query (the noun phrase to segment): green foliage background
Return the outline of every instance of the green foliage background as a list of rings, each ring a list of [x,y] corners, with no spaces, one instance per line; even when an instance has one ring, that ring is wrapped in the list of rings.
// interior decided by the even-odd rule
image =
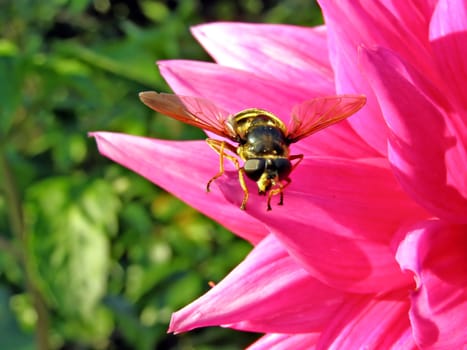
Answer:
[[[207,55],[189,33],[189,26],[209,21],[226,20],[285,23],[312,25],[322,21],[315,2],[300,0],[276,1],[246,0],[241,1],[57,0],[0,0],[0,214],[0,349],[240,349],[259,336],[218,328],[208,328],[176,336],[166,334],[171,313],[194,299],[208,289],[208,280],[218,281],[245,256],[251,247],[222,228],[140,177],[100,156],[93,140],[87,137],[87,131],[104,130],[171,139],[202,138],[202,132],[155,114],[138,101],[137,92],[144,90],[170,91],[154,67],[154,60],[183,58],[209,60]]]

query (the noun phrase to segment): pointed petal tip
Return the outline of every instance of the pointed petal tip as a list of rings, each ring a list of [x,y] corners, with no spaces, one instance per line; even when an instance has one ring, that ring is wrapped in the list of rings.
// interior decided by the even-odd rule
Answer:
[[[171,322],[168,329],[167,329],[166,333],[169,334],[177,335],[182,333],[185,331],[180,331],[176,329],[176,328],[172,326],[172,322]]]
[[[197,38],[202,35],[204,35],[204,29],[205,27],[211,25],[209,24],[198,24],[200,25],[191,26],[190,29],[191,34],[196,38]]]
[[[173,60],[167,59],[165,60],[160,60],[156,61],[156,64],[158,67],[160,69],[167,66],[171,61],[179,61],[176,59],[171,59]]]
[[[175,335],[190,331],[191,330],[200,326],[187,326],[183,320],[187,320],[186,314],[182,319],[179,315],[179,311],[178,311],[174,313],[172,313],[171,318],[167,332],[167,333],[171,333]]]
[[[175,334],[176,330],[174,324],[174,313],[172,313],[169,325],[167,332],[167,333],[171,333]]]
[[[234,29],[240,26],[243,26],[247,23],[239,22],[218,21],[216,22],[212,22],[204,23],[196,25],[190,27],[190,31],[196,39],[199,35],[206,36],[208,31],[214,32],[212,31],[218,32],[219,30],[223,30],[232,28]]]
[[[193,36],[198,40],[202,37],[206,38],[210,36],[218,36],[218,34],[235,32],[242,29],[249,28],[257,28],[261,27],[260,25],[243,22],[215,21],[217,22],[212,22],[204,23],[192,26],[190,30]]]
[[[114,133],[107,131],[92,131],[87,133],[88,137],[90,137],[95,138],[98,145],[99,145],[99,141],[106,139],[110,139],[114,134],[118,134],[119,133]]]
[[[141,102],[142,102],[149,107],[152,108],[151,105],[155,103],[156,102],[159,95],[159,93],[154,91],[143,91],[145,92],[140,92],[138,95]]]
[[[175,335],[180,333],[181,332],[177,332],[175,328],[172,323],[173,323],[173,315],[172,318],[170,322],[169,326],[166,332],[167,334],[171,334]]]
[[[154,94],[158,94],[157,92],[153,91],[141,91],[143,92],[139,92],[138,95],[140,99],[147,98],[154,95]]]

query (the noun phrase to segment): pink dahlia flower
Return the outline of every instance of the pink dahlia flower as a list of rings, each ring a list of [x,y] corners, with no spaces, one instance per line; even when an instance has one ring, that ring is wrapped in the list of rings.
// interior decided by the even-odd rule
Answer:
[[[172,142],[104,132],[94,133],[101,153],[148,178],[255,245],[249,256],[227,276],[200,298],[173,315],[170,332],[183,332],[197,327],[219,325],[240,330],[267,333],[249,349],[462,349],[467,342],[467,6],[464,0],[401,1],[365,0],[331,1],[321,0],[326,25],[317,28],[233,23],[216,23],[195,27],[192,32],[217,62],[167,61],[159,63],[160,71],[177,94],[205,97],[232,114],[248,107],[264,108],[287,121],[293,105],[316,96],[345,93],[366,94],[368,101],[366,107],[350,118],[294,145],[293,152],[305,154],[305,159],[291,175],[293,182],[285,191],[284,206],[266,212],[263,198],[252,193],[246,212],[238,209],[242,194],[233,170],[213,183],[211,194],[205,193],[205,185],[218,169],[218,156],[202,141]]]

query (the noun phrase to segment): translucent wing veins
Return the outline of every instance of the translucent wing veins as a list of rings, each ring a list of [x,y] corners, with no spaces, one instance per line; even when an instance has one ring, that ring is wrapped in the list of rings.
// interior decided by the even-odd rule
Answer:
[[[290,143],[293,143],[346,118],[355,113],[365,105],[366,101],[366,97],[362,95],[340,95],[336,96],[321,97],[307,101],[295,106],[292,111],[292,117],[288,127],[287,138]]]
[[[214,133],[223,137],[227,137],[235,141],[235,135],[228,126],[227,121],[231,114],[226,112],[209,101],[201,98],[162,93],[148,91],[146,92],[141,92],[139,96],[142,102],[152,109],[182,122]]]

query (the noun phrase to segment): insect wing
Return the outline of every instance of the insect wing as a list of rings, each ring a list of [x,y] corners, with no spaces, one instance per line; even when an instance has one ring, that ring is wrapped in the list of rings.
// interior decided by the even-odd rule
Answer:
[[[362,95],[339,95],[337,96],[319,97],[295,106],[292,111],[292,118],[288,127],[287,138],[291,144],[348,117],[355,113],[365,105],[366,101],[366,97]]]
[[[220,136],[235,139],[235,134],[228,127],[226,122],[230,115],[229,113],[219,108],[209,101],[200,98],[153,92],[154,91],[148,91],[139,93],[140,100],[147,106],[156,111],[182,122],[214,133]]]

